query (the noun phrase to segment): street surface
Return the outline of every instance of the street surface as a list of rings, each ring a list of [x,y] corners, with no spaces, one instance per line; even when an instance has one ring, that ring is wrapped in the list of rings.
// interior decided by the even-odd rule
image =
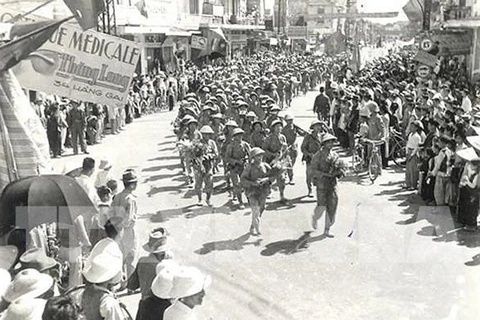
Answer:
[[[396,319],[401,320],[478,319],[480,304],[476,301],[480,294],[480,279],[477,266],[480,262],[480,237],[454,230],[446,209],[421,206],[421,199],[413,193],[401,191],[404,174],[399,168],[391,167],[372,185],[366,175],[349,175],[339,183],[339,206],[336,223],[331,230],[336,237],[332,239],[322,237],[324,219],[319,224],[319,230],[311,233],[311,217],[315,204],[314,199],[306,198],[305,167],[298,159],[295,165],[296,185],[287,187],[285,195],[292,201],[288,206],[280,206],[278,191],[273,191],[261,222],[262,237],[248,236],[250,221],[249,209],[239,210],[233,206],[227,193],[215,194],[212,199],[214,208],[196,207],[197,198],[182,174],[171,123],[176,115],[176,111],[137,118],[121,135],[107,136],[103,143],[89,148],[91,155],[98,160],[104,156],[114,161],[114,172],[119,182],[123,169],[135,168],[140,176],[137,192],[140,218],[137,225],[141,244],[147,241],[149,229],[164,225],[171,233],[171,243],[176,259],[183,264],[194,265],[213,276],[213,281],[202,306],[195,309],[199,319],[362,319],[375,320]],[[295,123],[306,130],[313,119],[312,107],[316,92],[309,92],[306,97],[298,97],[288,111],[295,116]],[[80,167],[83,155],[55,159],[54,166],[60,174],[66,162],[76,162]],[[139,294],[122,298],[131,313],[135,315]],[[308,238],[308,249],[299,249],[299,242]],[[217,186],[224,181],[220,176],[214,180]]]

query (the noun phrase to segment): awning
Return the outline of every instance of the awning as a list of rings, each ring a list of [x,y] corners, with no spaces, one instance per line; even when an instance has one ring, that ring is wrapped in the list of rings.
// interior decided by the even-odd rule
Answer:
[[[463,20],[449,20],[447,21],[442,25],[446,28],[476,28],[480,27],[480,19],[467,19]]]
[[[187,37],[192,36],[193,32],[178,28],[179,27],[159,26],[119,26],[119,33],[124,34],[164,34],[168,36],[180,36]]]

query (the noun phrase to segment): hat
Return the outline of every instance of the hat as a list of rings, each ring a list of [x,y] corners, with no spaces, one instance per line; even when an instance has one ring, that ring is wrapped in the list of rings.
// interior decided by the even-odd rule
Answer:
[[[102,170],[108,170],[112,168],[112,164],[109,160],[105,159],[101,159],[99,166],[99,169]]]
[[[53,278],[49,275],[40,273],[38,270],[32,269],[26,269],[19,272],[15,277],[8,287],[3,296],[4,300],[10,303],[21,297],[28,297],[35,298],[40,296],[49,290],[53,286],[54,282]]]
[[[0,268],[0,298],[4,294],[11,282],[11,276],[8,270]]]
[[[365,106],[367,107],[370,112],[378,112],[380,111],[379,107],[377,103],[373,101],[369,101]]]
[[[285,120],[294,120],[294,117],[290,114],[286,114],[284,117]]]
[[[283,124],[281,120],[277,119],[278,120],[274,120],[271,124],[272,129],[273,127],[279,124],[283,126]]]
[[[240,134],[244,134],[245,133],[244,130],[243,130],[240,128],[234,128],[232,135],[233,136]]]
[[[223,117],[221,113],[217,113],[210,116],[212,117],[210,118],[215,119],[222,119]]]
[[[162,227],[160,227],[151,231],[149,235],[149,239],[147,243],[143,245],[143,249],[148,252],[153,253],[164,252],[167,248],[167,237],[168,233],[166,229]]]
[[[37,270],[41,272],[52,268],[57,265],[56,260],[52,258],[47,256],[43,248],[33,248],[23,253],[19,259],[19,263],[15,267],[16,270],[33,269]]]
[[[480,152],[480,136],[471,136],[467,137],[467,142],[478,152]]]
[[[128,169],[123,173],[122,177],[122,181],[125,182],[131,183],[136,182],[138,181],[137,177],[135,173],[132,169]]]
[[[187,123],[187,125],[189,125],[193,123],[198,124],[198,121],[195,119],[190,119]]]
[[[390,90],[390,93],[393,95],[399,95],[399,93],[400,93],[398,89],[392,89],[394,90]]]
[[[419,120],[414,120],[412,124],[413,124],[419,128],[423,130],[425,130],[424,127],[423,123]]]
[[[199,293],[211,284],[211,277],[206,275],[196,268],[192,267],[181,266],[177,268],[173,267],[163,269],[157,276],[152,284],[152,292],[158,297],[162,299],[177,299],[191,296]]]
[[[270,109],[271,112],[281,111],[281,108],[277,105],[273,105]]]
[[[312,128],[316,125],[321,125],[326,123],[317,119],[316,119],[312,121],[310,127],[311,128]]]
[[[214,134],[214,132],[212,128],[208,125],[204,125],[206,126],[202,126],[201,130],[200,128],[200,133],[205,134]]]
[[[250,158],[251,158],[261,155],[265,154],[265,151],[262,149],[258,147],[255,147],[251,149],[250,154]]]
[[[480,158],[477,153],[476,153],[474,148],[466,148],[456,152],[456,155],[466,161],[476,161],[480,160]]]
[[[8,308],[2,316],[0,320],[37,320],[42,319],[42,317],[45,307],[47,301],[43,299],[37,299],[26,297],[17,300],[11,303]]]
[[[359,115],[359,116],[368,117],[366,118],[370,117],[370,112],[368,108],[362,108],[361,110],[360,108]]]
[[[123,264],[122,259],[105,252],[97,255],[91,261],[87,261],[86,265],[83,272],[85,279],[94,284],[104,283],[113,279],[122,272],[122,266]]]
[[[334,136],[328,133],[325,133],[322,137],[321,142],[322,144],[328,141],[332,141],[332,140],[334,141],[338,139]]]
[[[18,255],[18,248],[12,245],[7,245],[9,246],[0,246],[0,258],[1,256],[0,263],[0,269],[2,269],[9,270],[13,265],[16,260]]]
[[[255,118],[257,117],[255,113],[256,112],[250,111],[246,114],[246,117],[250,117]]]
[[[262,128],[264,127],[265,123],[263,121],[259,120],[255,120],[252,124],[252,129],[255,125],[260,124]]]
[[[238,124],[233,120],[228,120],[226,124],[225,125],[225,126],[238,127]]]

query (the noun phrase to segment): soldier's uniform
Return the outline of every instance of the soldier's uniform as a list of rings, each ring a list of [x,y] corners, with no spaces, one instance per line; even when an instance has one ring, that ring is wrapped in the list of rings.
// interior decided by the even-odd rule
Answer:
[[[311,162],[314,154],[320,150],[321,146],[321,140],[320,142],[321,137],[317,136],[316,132],[312,132],[305,136],[301,146],[301,152],[304,154],[302,159],[306,164],[306,179],[308,191],[308,194],[311,195],[312,189],[313,176],[311,172]]]
[[[193,162],[193,166],[195,177],[195,186],[194,188],[199,200],[199,204],[201,204],[202,198],[202,186],[205,185],[205,190],[207,197],[207,204],[210,205],[210,199],[213,192],[213,168],[215,161],[218,157],[218,150],[215,141],[210,139],[206,141],[202,139],[199,143],[203,145],[204,153],[201,157],[195,157]]]
[[[275,180],[277,181],[282,202],[284,200],[285,178],[286,168],[285,170],[284,162],[288,156],[287,151],[288,146],[287,141],[284,135],[280,133],[280,134],[271,133],[265,140],[263,145],[263,149],[265,152],[265,162],[275,167],[277,172],[275,175]],[[280,158],[276,159],[279,155],[280,153]]]
[[[337,174],[341,169],[340,160],[338,154],[332,150],[328,150],[322,146],[322,147],[314,156],[311,163],[311,169],[314,176],[317,194],[317,203],[312,220],[312,225],[316,230],[317,222],[326,210],[325,232],[327,235],[330,228],[335,222],[335,218],[338,204],[337,183],[338,179],[337,176],[331,177],[323,174]],[[328,139],[334,140],[335,138],[329,134],[325,134],[322,140],[322,143]]]
[[[266,201],[267,198],[270,193],[270,183],[269,181],[259,184],[260,179],[267,180],[270,174],[271,168],[266,162],[262,162],[258,164],[251,163],[246,166],[241,176],[241,181],[250,205],[252,213],[252,221],[250,229],[251,234],[255,231],[260,235],[260,218],[265,209]],[[261,152],[261,148],[254,148],[252,150],[251,157],[255,154],[260,154],[257,152]]]
[[[226,164],[230,173],[230,177],[233,185],[233,189],[234,195],[238,200],[241,206],[243,206],[242,192],[242,188],[240,182],[240,177],[244,169],[244,166],[247,161],[250,150],[250,146],[247,142],[243,141],[240,142],[232,141],[228,146],[226,150],[225,157]]]
[[[297,130],[293,124],[291,125],[287,125],[283,128],[282,133],[285,137],[287,141],[288,147],[288,154],[290,158],[290,163],[292,164],[288,167],[287,172],[287,176],[288,174],[290,184],[293,184],[293,179],[294,175],[293,171],[293,167],[295,163],[296,159],[298,155],[298,149],[296,141],[298,135]]]

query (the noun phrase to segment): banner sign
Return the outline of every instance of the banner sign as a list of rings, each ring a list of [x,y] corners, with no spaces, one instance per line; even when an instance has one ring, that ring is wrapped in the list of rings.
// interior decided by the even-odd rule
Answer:
[[[480,79],[480,28],[476,28],[474,31],[473,50],[472,58],[471,60],[472,62],[471,73],[472,71],[471,82],[475,82]]]
[[[445,32],[432,34],[430,37],[433,43],[438,41],[439,53],[440,56],[457,55],[471,54],[472,40],[472,31],[463,31],[459,32],[451,31],[443,31]]]
[[[59,28],[45,44],[14,68],[14,72],[23,88],[94,103],[115,106],[125,106],[134,72],[140,55],[140,48],[136,43],[91,30],[85,31],[78,27],[68,24],[63,24]]]
[[[421,63],[422,64],[427,65],[425,66],[435,67],[437,62],[437,57],[424,51],[420,50],[419,50],[415,56],[413,60]]]
[[[207,38],[203,37],[197,36],[192,35],[191,40],[191,48],[196,49],[203,50],[207,50]]]

